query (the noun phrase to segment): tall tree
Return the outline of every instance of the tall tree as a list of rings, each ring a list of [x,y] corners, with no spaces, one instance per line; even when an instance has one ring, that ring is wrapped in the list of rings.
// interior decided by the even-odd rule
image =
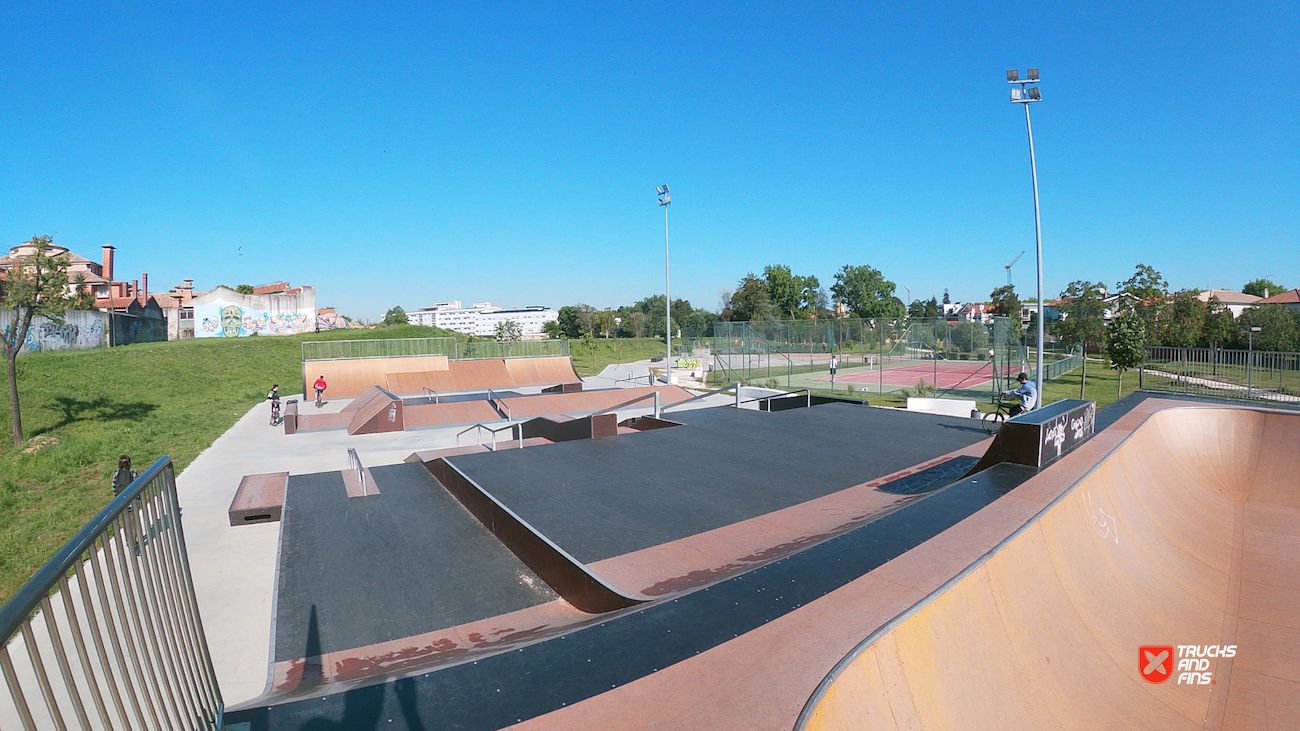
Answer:
[[[1147,332],[1145,320],[1134,313],[1125,313],[1113,319],[1107,334],[1106,349],[1113,368],[1118,371],[1118,397],[1122,395],[1122,380],[1124,371],[1139,367],[1143,361]]]
[[[1018,331],[1020,324],[1021,301],[1016,293],[1013,285],[1005,285],[991,290],[990,299],[991,310],[994,315],[1010,318],[1014,326]]]
[[[751,320],[761,320],[769,317],[772,309],[772,304],[767,283],[750,272],[741,279],[731,297],[732,320],[742,321]]]
[[[513,320],[503,320],[496,324],[494,332],[495,340],[499,342],[510,342],[522,340],[522,328],[519,323]]]
[[[838,302],[843,302],[853,316],[861,318],[898,318],[906,315],[906,308],[894,294],[897,288],[895,283],[884,278],[881,272],[868,265],[855,266],[845,265],[835,274],[835,281],[831,288],[831,294]]]
[[[933,297],[928,300],[914,300],[908,307],[908,316],[912,318],[934,318],[938,317],[939,307],[937,300]]]
[[[1126,306],[1147,322],[1147,334],[1152,335],[1167,307],[1168,285],[1160,273],[1149,265],[1137,264],[1133,275],[1128,279],[1117,284],[1117,290],[1132,295],[1133,300]]]
[[[1242,292],[1248,294],[1260,297],[1270,297],[1288,290],[1287,288],[1266,278],[1259,278],[1245,284],[1242,288]]]
[[[1083,353],[1083,364],[1080,399],[1085,397],[1086,383],[1087,350],[1089,346],[1100,346],[1106,338],[1104,291],[1102,283],[1091,283],[1081,280],[1076,280],[1068,285],[1061,293],[1061,298],[1056,307],[1062,318],[1053,323],[1052,332],[1057,338],[1066,343],[1081,346]]]
[[[1290,309],[1285,305],[1275,304],[1247,308],[1236,321],[1241,333],[1240,343],[1248,340],[1245,334],[1251,327],[1261,327],[1260,332],[1256,332],[1248,339],[1254,350],[1292,352],[1300,350],[1300,312]]]
[[[1198,298],[1199,290],[1181,290],[1170,297],[1165,316],[1161,323],[1159,339],[1163,345],[1181,347],[1193,347],[1199,342],[1208,309],[1205,303]]]
[[[0,276],[0,305],[14,313],[2,333],[7,378],[13,442],[16,447],[22,444],[23,436],[17,380],[16,358],[25,345],[27,334],[34,318],[40,315],[59,323],[68,305],[67,256],[51,257],[48,253],[53,237],[43,235],[34,237],[26,243],[31,253],[20,254],[19,260]]]
[[[384,325],[389,325],[408,324],[408,318],[403,308],[399,306],[394,306],[387,311],[382,321]]]
[[[1237,328],[1230,310],[1215,295],[1206,304],[1206,313],[1202,323],[1199,342],[1211,348],[1228,347],[1237,340]]]

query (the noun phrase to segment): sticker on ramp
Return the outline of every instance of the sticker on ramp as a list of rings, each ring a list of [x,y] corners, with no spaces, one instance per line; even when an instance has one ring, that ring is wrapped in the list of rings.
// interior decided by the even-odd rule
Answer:
[[[1145,681],[1157,684],[1162,683],[1169,679],[1173,669],[1174,651],[1173,646],[1139,646],[1139,670]]]

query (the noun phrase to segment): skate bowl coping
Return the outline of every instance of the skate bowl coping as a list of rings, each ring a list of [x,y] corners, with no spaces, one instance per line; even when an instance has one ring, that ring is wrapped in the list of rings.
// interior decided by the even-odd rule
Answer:
[[[1300,584],[1300,492],[1294,477],[1300,470],[1300,415],[1232,408],[1169,408],[1150,415],[1101,462],[1023,527],[917,605],[867,637],[828,674],[806,705],[796,728],[820,731],[855,728],[1300,728],[1296,650],[1300,645],[1300,625],[1292,608]],[[1183,646],[1238,646],[1235,656],[1209,659],[1210,678],[1192,678],[1175,663]],[[1156,644],[1175,646],[1166,682],[1146,681],[1139,666],[1139,647]]]

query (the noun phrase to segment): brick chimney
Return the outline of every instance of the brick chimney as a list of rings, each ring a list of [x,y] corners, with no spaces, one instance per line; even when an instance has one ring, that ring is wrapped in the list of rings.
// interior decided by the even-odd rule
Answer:
[[[113,280],[114,253],[115,247],[109,244],[102,245],[102,275],[104,279],[111,283]]]
[[[148,273],[142,273],[142,300],[141,304],[147,304],[149,292],[148,289]]]
[[[138,299],[139,293],[139,281],[140,280],[136,279],[132,281],[131,289],[128,296],[134,299]]]

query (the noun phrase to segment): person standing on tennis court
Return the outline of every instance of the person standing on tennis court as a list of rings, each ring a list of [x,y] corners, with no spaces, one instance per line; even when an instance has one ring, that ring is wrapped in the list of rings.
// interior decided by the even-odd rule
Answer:
[[[1030,381],[1023,371],[1018,375],[1016,380],[1021,384],[1017,389],[1002,392],[1003,395],[1012,395],[1017,397],[1021,403],[1012,406],[1009,412],[1009,417],[1014,417],[1021,413],[1034,409],[1038,400],[1038,393],[1034,382]]]

